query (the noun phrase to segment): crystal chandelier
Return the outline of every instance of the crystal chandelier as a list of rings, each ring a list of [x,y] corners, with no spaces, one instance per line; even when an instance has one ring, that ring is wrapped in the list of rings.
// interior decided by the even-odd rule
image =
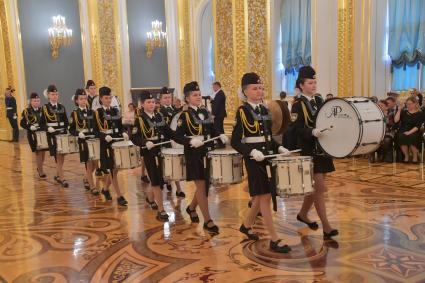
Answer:
[[[147,58],[151,58],[154,50],[156,48],[161,48],[165,47],[166,41],[166,32],[162,32],[162,22],[161,22],[157,20],[151,22],[152,30],[148,32],[147,33],[146,50],[146,54]]]
[[[51,56],[55,59],[59,57],[59,48],[62,46],[69,46],[72,41],[72,29],[68,29],[65,22],[65,17],[60,15],[52,17],[53,23],[53,27],[48,29],[49,40],[51,52]]]

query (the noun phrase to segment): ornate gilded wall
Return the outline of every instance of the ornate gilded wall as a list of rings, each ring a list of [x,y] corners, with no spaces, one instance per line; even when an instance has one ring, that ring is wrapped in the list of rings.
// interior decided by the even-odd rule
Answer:
[[[354,0],[338,0],[338,96],[347,97],[354,96],[354,25]]]
[[[193,51],[191,42],[193,36],[191,27],[190,8],[190,0],[178,0],[178,12],[179,34],[179,47],[180,69],[180,76],[181,86],[184,86],[186,83],[194,80],[193,71]]]

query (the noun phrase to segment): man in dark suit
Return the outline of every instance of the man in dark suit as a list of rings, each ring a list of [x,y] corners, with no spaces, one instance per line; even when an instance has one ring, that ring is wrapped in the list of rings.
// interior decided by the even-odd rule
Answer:
[[[222,134],[224,133],[224,129],[223,125],[224,121],[224,118],[227,117],[226,108],[226,97],[222,89],[221,88],[221,84],[218,82],[214,82],[212,86],[215,94],[212,103],[212,115],[214,119],[214,125],[215,129],[218,134]]]
[[[8,87],[5,91],[5,99],[6,113],[7,119],[8,119],[13,130],[13,137],[12,142],[18,142],[19,140],[19,129],[17,121],[17,106],[15,97],[13,95],[14,90],[12,87]]]

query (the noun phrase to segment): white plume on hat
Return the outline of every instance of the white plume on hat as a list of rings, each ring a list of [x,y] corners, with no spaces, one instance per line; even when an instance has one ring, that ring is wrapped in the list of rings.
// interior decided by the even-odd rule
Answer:
[[[237,94],[240,99],[244,102],[248,101],[247,100],[247,98],[243,92],[241,87],[239,87],[237,91]]]
[[[43,96],[47,99],[48,99],[48,92],[46,88],[43,92]]]

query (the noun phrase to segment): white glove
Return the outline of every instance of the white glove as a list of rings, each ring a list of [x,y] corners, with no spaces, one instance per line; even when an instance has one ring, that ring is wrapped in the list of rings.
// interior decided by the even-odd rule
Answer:
[[[52,127],[48,127],[48,129],[47,129],[49,133],[54,133],[55,131],[56,130]]]
[[[264,154],[260,151],[256,149],[253,149],[250,154],[251,157],[258,162],[260,162],[264,160],[265,159]]]
[[[128,141],[129,139],[129,135],[128,134],[124,132],[123,134],[122,132],[122,135],[125,141]]]
[[[313,129],[312,131],[312,135],[317,138],[321,137],[323,134],[322,130],[320,129]]]
[[[148,150],[152,149],[154,147],[154,143],[150,141],[149,141],[145,144],[147,145],[145,145]]]
[[[112,141],[114,139],[109,135],[107,135],[106,137],[105,135],[105,139],[108,143]]]
[[[30,128],[31,131],[36,131],[37,129],[37,127],[33,125],[31,125]]]
[[[283,146],[279,146],[278,148],[278,152],[281,154],[286,155],[284,156],[290,155],[290,151],[284,147]]]
[[[202,147],[201,146],[205,143],[199,139],[193,138],[190,141],[190,146],[194,148]]]
[[[85,139],[85,134],[83,132],[79,132],[78,137],[81,139]]]
[[[228,143],[228,139],[229,140],[227,136],[224,134],[220,134],[219,137],[223,144],[224,144]]]

